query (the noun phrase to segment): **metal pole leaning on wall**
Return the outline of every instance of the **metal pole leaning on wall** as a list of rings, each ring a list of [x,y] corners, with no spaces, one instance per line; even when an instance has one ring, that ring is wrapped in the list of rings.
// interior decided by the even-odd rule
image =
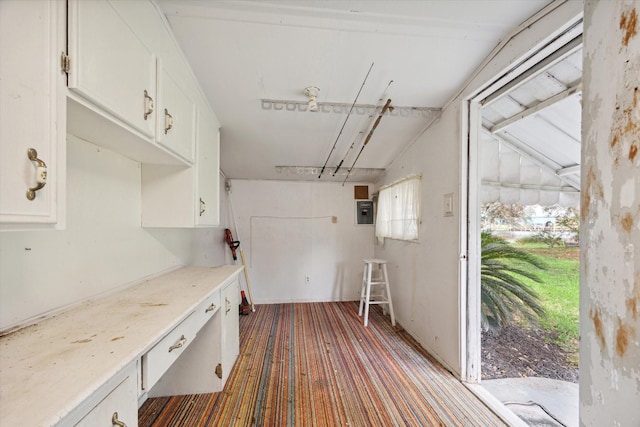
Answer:
[[[236,220],[235,213],[232,200],[231,191],[231,183],[227,178],[225,181],[225,187],[227,194],[232,219],[236,235],[237,240],[241,242],[241,239],[239,235],[239,231]],[[249,302],[251,307],[251,311],[255,313],[255,308],[253,300],[252,295],[248,273],[245,261],[244,253],[242,247],[239,247],[240,256],[242,262],[245,280],[248,294]]]

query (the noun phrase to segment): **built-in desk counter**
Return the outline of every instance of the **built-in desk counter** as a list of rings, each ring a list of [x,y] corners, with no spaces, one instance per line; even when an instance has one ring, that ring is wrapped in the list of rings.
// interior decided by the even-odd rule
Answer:
[[[101,298],[86,302],[69,310],[7,335],[0,337],[0,426],[94,425],[96,419],[109,418],[102,425],[108,425],[114,414],[129,427],[137,425],[137,407],[148,396],[220,391],[238,353],[238,307],[239,293],[238,276],[242,266],[184,267]]]

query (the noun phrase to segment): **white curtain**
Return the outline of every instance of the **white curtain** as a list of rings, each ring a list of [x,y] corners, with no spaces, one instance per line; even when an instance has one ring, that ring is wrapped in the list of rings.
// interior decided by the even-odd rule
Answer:
[[[404,240],[414,241],[418,240],[418,229],[420,214],[421,176],[413,176],[402,180],[399,182],[380,189],[378,197],[376,223],[376,236],[381,243],[385,237]]]

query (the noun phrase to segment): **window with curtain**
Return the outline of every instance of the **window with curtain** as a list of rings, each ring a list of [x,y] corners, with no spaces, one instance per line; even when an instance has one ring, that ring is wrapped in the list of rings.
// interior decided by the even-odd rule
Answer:
[[[378,196],[375,234],[379,241],[383,241],[385,237],[395,239],[414,241],[418,241],[421,199],[421,175],[413,175],[387,186],[381,187]]]

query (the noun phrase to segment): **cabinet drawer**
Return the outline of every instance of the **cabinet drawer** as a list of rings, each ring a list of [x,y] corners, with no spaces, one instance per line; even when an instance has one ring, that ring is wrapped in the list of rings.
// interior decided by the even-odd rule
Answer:
[[[135,370],[119,384],[84,417],[75,426],[82,427],[109,426],[116,425],[112,422],[116,419],[126,424],[127,427],[134,427],[138,425],[137,391]]]
[[[201,328],[219,311],[221,307],[220,296],[220,291],[216,290],[215,292],[211,294],[208,298],[199,305],[196,310],[192,316],[194,319],[194,324],[197,330]]]
[[[142,365],[143,387],[147,391],[151,389],[167,370],[193,341],[197,333],[197,317],[192,313],[142,357]]]

